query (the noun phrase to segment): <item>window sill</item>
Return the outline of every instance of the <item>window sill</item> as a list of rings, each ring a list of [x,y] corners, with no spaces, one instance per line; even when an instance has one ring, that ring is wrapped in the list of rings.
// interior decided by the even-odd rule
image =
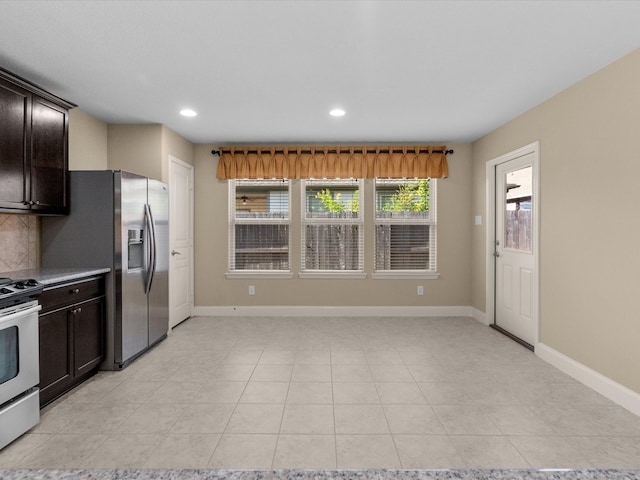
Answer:
[[[399,271],[377,272],[371,274],[371,279],[380,279],[384,280],[395,279],[414,279],[437,280],[439,277],[439,272],[423,272],[403,271]]]
[[[224,276],[228,279],[235,279],[258,278],[271,278],[290,279],[294,277],[293,273],[289,272],[267,271],[257,271],[250,271],[242,272],[238,271],[236,272],[227,272]]]
[[[331,271],[327,272],[302,272],[298,274],[298,277],[302,279],[363,279],[367,278],[367,274],[363,272],[353,271]]]

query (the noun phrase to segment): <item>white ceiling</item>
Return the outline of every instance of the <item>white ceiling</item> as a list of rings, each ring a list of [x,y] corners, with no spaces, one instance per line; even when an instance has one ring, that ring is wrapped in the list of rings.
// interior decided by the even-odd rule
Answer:
[[[57,95],[78,104],[80,109],[108,123],[162,123],[195,143],[311,143],[471,142],[640,46],[640,1],[143,1],[6,1],[0,1],[0,66],[26,78]],[[199,112],[196,118],[183,118],[177,112],[187,106]],[[339,119],[329,117],[328,111],[339,105],[348,113]]]

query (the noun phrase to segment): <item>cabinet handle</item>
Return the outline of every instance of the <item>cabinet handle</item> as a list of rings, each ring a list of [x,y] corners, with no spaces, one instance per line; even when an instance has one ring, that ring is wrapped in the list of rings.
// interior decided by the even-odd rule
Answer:
[[[75,294],[79,293],[81,291],[77,288],[73,288],[75,289],[70,290],[70,293]]]
[[[83,308],[80,307],[73,309],[71,312],[72,315],[75,315],[81,313],[82,309]]]

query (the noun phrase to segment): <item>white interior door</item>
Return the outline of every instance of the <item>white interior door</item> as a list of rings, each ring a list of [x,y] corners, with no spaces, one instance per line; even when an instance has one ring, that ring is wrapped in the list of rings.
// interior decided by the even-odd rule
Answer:
[[[170,156],[170,243],[171,247],[170,268],[170,320],[168,325],[172,328],[192,315],[194,299],[193,290],[193,166]]]
[[[534,244],[537,210],[533,207],[537,205],[535,182],[537,165],[534,153],[528,153],[517,158],[498,164],[495,168],[495,225],[496,229],[494,258],[495,264],[495,325],[530,345],[536,346],[538,332],[537,305],[537,275],[536,248]]]

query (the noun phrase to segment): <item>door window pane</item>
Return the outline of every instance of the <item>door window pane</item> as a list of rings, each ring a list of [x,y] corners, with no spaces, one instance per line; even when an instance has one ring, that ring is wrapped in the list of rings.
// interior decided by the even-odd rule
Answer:
[[[530,166],[521,169],[506,173],[504,178],[505,184],[505,213],[504,244],[505,248],[510,248],[518,250],[530,252],[532,249],[532,167]]]

